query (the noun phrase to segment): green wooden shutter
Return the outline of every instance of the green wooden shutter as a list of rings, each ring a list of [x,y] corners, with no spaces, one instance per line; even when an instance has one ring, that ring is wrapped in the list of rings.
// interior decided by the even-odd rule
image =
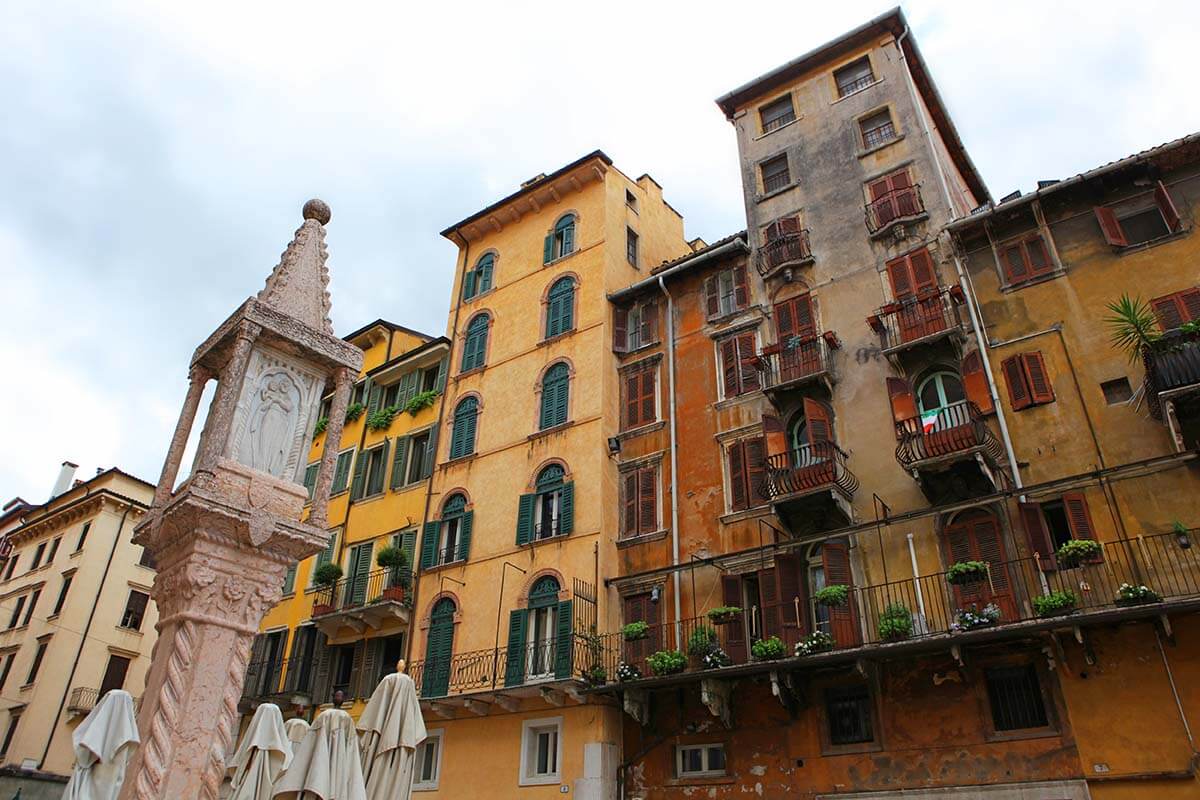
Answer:
[[[464,432],[466,415],[462,413],[455,413],[451,430],[451,439],[449,455],[450,459],[460,458],[463,454],[464,444]]]
[[[563,424],[567,421],[568,409],[569,377],[565,374],[558,384],[554,400],[554,413],[556,424]]]
[[[440,531],[440,524],[437,520],[425,523],[422,538],[420,568],[424,570],[432,568],[435,564],[437,553],[438,540]]]
[[[475,279],[476,275],[475,270],[467,270],[464,275],[463,286],[463,300],[470,300],[475,294]]]
[[[558,602],[556,618],[555,657],[555,678],[560,679],[570,678],[572,672],[573,636],[572,601]]]
[[[510,627],[508,639],[505,678],[505,687],[520,686],[524,680],[526,648],[526,629],[528,612],[524,609],[515,609],[510,612]]]
[[[410,372],[402,377],[399,401],[401,407],[405,406],[416,394],[418,374],[417,372]]]
[[[551,262],[554,256],[553,252],[554,248],[554,234],[553,232],[545,237],[544,242],[543,263],[545,264]]]
[[[318,554],[315,566],[319,566],[333,560],[334,552],[336,547],[337,537],[336,531],[328,531],[328,537],[327,544],[324,550]]]
[[[336,494],[345,490],[348,483],[351,463],[355,452],[351,450],[339,454],[336,464],[334,480],[332,486],[332,493]]]
[[[349,568],[350,579],[347,583],[347,599],[351,605],[357,605],[364,602],[368,577],[370,571],[373,543],[369,542],[357,545],[352,548],[348,564]]]
[[[409,568],[412,569],[415,565],[416,531],[406,531],[399,534],[396,538],[399,540],[396,546],[406,555]]]
[[[331,701],[330,683],[334,650],[325,643],[321,643],[318,648],[314,673],[312,697],[313,704],[321,704]]]
[[[532,538],[534,506],[537,498],[537,494],[522,494],[519,499],[519,506],[516,535],[516,545],[521,546],[528,544]]]
[[[320,461],[312,464],[307,465],[304,478],[304,485],[307,490],[309,500],[312,500],[314,494],[316,481],[320,465]]]
[[[422,698],[444,696],[448,690],[453,644],[453,617],[449,619],[433,621],[427,631],[426,663],[424,669],[421,691]]]
[[[382,387],[368,379],[366,383],[366,387],[365,393],[368,399],[366,413],[369,416],[378,410],[381,401],[382,393]]]
[[[404,484],[405,467],[405,458],[409,445],[409,437],[397,437],[394,450],[391,471],[389,487],[394,490],[400,487]]]
[[[431,476],[433,469],[437,452],[437,445],[440,425],[434,425],[430,430],[428,441],[426,448],[426,456],[423,463],[423,467],[421,479],[426,479]]]
[[[354,470],[354,474],[351,491],[351,500],[357,500],[363,496],[365,485],[365,467],[368,460],[366,451],[360,451],[355,459]]]
[[[565,482],[561,488],[560,517],[559,527],[560,533],[564,535],[569,534],[573,531],[573,519],[574,493],[573,482]]]
[[[294,563],[289,565],[285,574],[282,591],[284,595],[290,594],[294,592],[297,567]]]
[[[387,465],[387,456],[390,442],[386,437],[381,447],[371,451],[369,462],[367,494],[374,495],[383,492],[385,484]]]
[[[448,358],[444,358],[439,361],[435,386],[435,390],[439,392],[444,391],[446,381],[448,362]]]
[[[473,525],[473,511],[467,511],[461,516],[457,557],[461,561],[467,560],[469,553],[472,529]]]
[[[574,246],[575,224],[573,220],[568,226],[564,227],[562,231],[563,237],[562,255],[566,255],[574,252]]]

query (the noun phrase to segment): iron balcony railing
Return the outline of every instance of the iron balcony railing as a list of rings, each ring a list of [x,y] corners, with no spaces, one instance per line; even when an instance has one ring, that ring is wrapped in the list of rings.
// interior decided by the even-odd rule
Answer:
[[[919,184],[906,187],[894,189],[870,201],[865,207],[866,224],[871,234],[880,233],[895,222],[921,215],[925,212]]]
[[[765,348],[752,362],[760,374],[760,382],[764,389],[769,390],[809,381],[830,373],[831,360],[830,356],[831,342],[837,343],[836,335],[830,331],[820,336],[796,337],[786,343]]]
[[[311,694],[317,658],[315,654],[311,659],[268,659],[252,661],[248,664],[242,693],[244,699],[262,701],[284,694]]]
[[[1194,385],[1200,384],[1200,334],[1175,330],[1164,334],[1146,354],[1147,381],[1155,392],[1163,392]]]
[[[823,490],[836,488],[848,497],[852,497],[860,482],[846,466],[847,454],[831,442],[825,441],[804,445],[787,453],[768,456],[764,487],[766,495],[773,501]]]
[[[344,578],[333,585],[316,589],[313,598],[313,616],[320,616],[384,601],[406,602],[408,588],[412,586],[412,572],[407,569],[380,569],[361,575]]]
[[[762,133],[765,134],[778,129],[789,123],[793,122],[796,118],[794,110],[790,109],[781,115],[762,124]]]
[[[803,263],[812,258],[808,228],[792,232],[784,233],[769,241],[759,248],[756,257],[756,267],[761,276],[765,276],[786,265]]]
[[[516,648],[502,647],[453,654],[448,660],[418,660],[408,666],[408,672],[416,684],[421,699],[433,699],[458,694],[494,691],[557,680],[586,679],[596,666],[605,667],[606,663],[600,636],[572,633],[566,643],[561,645],[557,637],[527,643]],[[611,677],[614,671],[606,669],[606,675]]]
[[[886,353],[892,353],[922,344],[944,333],[961,329],[962,321],[959,311],[961,300],[961,290],[956,287],[929,290],[918,295],[889,303],[883,306],[867,319],[869,326],[879,335],[881,349]]]
[[[991,431],[978,407],[968,400],[951,404],[932,413],[903,420],[895,423],[899,441],[895,453],[898,462],[907,469],[926,461],[983,448],[995,463],[1002,458],[1001,445]]]

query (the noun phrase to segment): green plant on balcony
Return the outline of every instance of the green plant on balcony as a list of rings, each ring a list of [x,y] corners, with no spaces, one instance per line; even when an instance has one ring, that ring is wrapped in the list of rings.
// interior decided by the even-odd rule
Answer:
[[[774,660],[784,657],[786,653],[786,649],[781,639],[777,636],[771,636],[765,639],[761,639],[756,641],[752,644],[751,651],[754,658],[761,661]]]
[[[701,658],[704,668],[709,669],[713,669],[731,665],[733,660],[724,650],[717,646]]]
[[[650,655],[647,659],[648,667],[655,676],[662,676],[676,674],[681,672],[687,667],[687,659],[682,652],[675,650],[660,650]]]
[[[1161,602],[1162,598],[1157,592],[1145,585],[1134,585],[1127,583],[1122,583],[1119,587],[1114,602],[1120,606],[1139,605],[1143,604]]]
[[[1073,539],[1061,545],[1056,554],[1057,562],[1060,567],[1069,569],[1076,567],[1085,562],[1099,557],[1102,552],[1102,546],[1098,541],[1091,539]]]
[[[1124,294],[1117,300],[1106,305],[1110,315],[1102,320],[1108,327],[1112,346],[1126,354],[1132,363],[1139,361],[1143,353],[1154,346],[1161,338],[1156,317],[1151,307],[1139,297],[1131,298],[1128,294]]]
[[[328,416],[320,417],[315,424],[313,436],[314,440],[318,436],[324,433],[328,425]]]
[[[820,589],[815,593],[814,598],[818,604],[828,607],[841,607],[846,605],[849,595],[849,586],[842,584],[831,584]]]
[[[795,656],[804,656],[827,651],[832,649],[835,645],[835,641],[831,634],[824,631],[817,630],[812,633],[796,644],[794,651]]]
[[[433,405],[434,401],[441,394],[436,390],[427,390],[414,395],[405,405],[403,410],[413,416],[417,415],[423,410]]]
[[[688,637],[688,654],[697,657],[702,657],[718,646],[717,635],[715,629],[706,625],[698,625]]]
[[[618,664],[615,673],[616,680],[620,682],[625,682],[642,679],[642,675],[640,669],[635,665],[623,661]]]
[[[607,671],[601,664],[594,664],[583,671],[582,676],[587,683],[594,686],[600,686],[607,682]]]
[[[880,617],[879,624],[879,637],[886,641],[896,641],[906,639],[911,635],[913,628],[912,614],[909,608],[902,603],[894,602],[885,607]]]
[[[410,581],[408,555],[401,549],[394,546],[388,546],[381,549],[376,555],[376,562],[379,567],[390,571],[389,578],[389,587],[408,588]]]
[[[345,419],[346,422],[352,422],[358,419],[362,415],[365,410],[365,406],[361,403],[356,402],[349,405],[346,410]]]
[[[635,641],[647,638],[649,630],[649,625],[644,621],[639,620],[626,624],[622,629],[622,635],[625,641]]]
[[[401,408],[394,406],[390,406],[379,409],[367,416],[366,425],[369,430],[376,431],[381,431],[389,428],[396,415],[400,414]]]
[[[957,609],[955,613],[955,619],[950,626],[951,632],[960,632],[997,624],[1002,619],[1002,613],[999,607],[992,602],[979,609],[975,603],[968,609]]]
[[[737,621],[740,617],[742,613],[742,608],[731,606],[722,606],[712,609],[707,612],[707,616],[711,623],[715,625],[722,625],[731,623]]]
[[[946,574],[947,581],[954,585],[968,585],[985,581],[988,577],[988,563],[981,561],[965,561],[955,563],[948,568]]]
[[[1041,618],[1069,613],[1075,609],[1079,601],[1077,596],[1069,590],[1053,591],[1046,595],[1034,597],[1031,602],[1035,611]]]
[[[318,586],[329,588],[333,587],[342,577],[343,573],[341,566],[332,562],[327,562],[317,567],[314,573],[313,578],[314,583]]]

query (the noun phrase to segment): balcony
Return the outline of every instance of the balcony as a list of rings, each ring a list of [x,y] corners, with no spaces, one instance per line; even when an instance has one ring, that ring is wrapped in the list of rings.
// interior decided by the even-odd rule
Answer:
[[[865,207],[865,222],[872,238],[883,236],[895,226],[924,219],[928,216],[921,195],[919,184],[891,190],[867,203]]]
[[[263,702],[275,702],[284,698],[302,698],[307,702],[311,697],[317,656],[307,659],[280,659],[253,661],[248,664],[242,694],[243,705],[250,706]]]
[[[87,687],[76,687],[71,691],[67,706],[67,712],[74,714],[87,714],[95,707],[99,700],[100,696],[99,689]]]
[[[754,359],[754,365],[759,372],[761,386],[772,402],[777,402],[779,392],[801,389],[812,384],[822,385],[831,392],[833,381],[831,351],[841,346],[834,332],[827,332],[820,336],[795,337],[786,345],[775,344],[767,347]]]
[[[1145,379],[1149,409],[1156,418],[1165,419],[1179,452],[1200,447],[1200,333],[1175,330],[1167,333],[1149,349],[1144,351]]]
[[[341,627],[349,627],[360,633],[380,630],[391,624],[408,624],[411,602],[407,589],[412,585],[411,571],[403,570],[381,569],[362,575],[343,578],[331,587],[320,588],[314,592],[312,616],[318,628],[329,636],[335,636]]]
[[[760,275],[765,278],[783,268],[799,266],[810,263],[814,260],[811,252],[808,229],[799,229],[781,233],[768,241],[756,253],[756,267]]]
[[[950,340],[957,345],[964,337],[962,320],[959,308],[964,300],[961,288],[955,287],[935,289],[914,297],[886,304],[867,319],[868,324],[879,336],[881,350],[886,357],[893,358],[903,353]]]
[[[969,401],[961,401],[941,409],[929,417],[919,416],[897,422],[896,429],[899,442],[895,450],[896,460],[913,475],[932,504],[955,502],[990,493],[1000,488],[1003,480],[1000,469],[1003,458],[1002,446],[990,429],[978,407]]]
[[[850,503],[859,484],[857,478],[846,466],[847,454],[831,442],[814,442],[787,453],[768,456],[764,489],[780,518],[795,533],[825,530],[847,524],[851,518]]]

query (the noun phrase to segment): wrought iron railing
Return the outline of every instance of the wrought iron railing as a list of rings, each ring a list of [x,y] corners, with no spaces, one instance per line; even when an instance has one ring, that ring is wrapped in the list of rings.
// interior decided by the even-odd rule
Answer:
[[[472,692],[489,691],[559,679],[581,678],[595,665],[604,663],[599,637],[573,633],[563,646],[556,637],[528,643],[516,648],[502,647],[453,654],[448,660],[420,660],[409,665],[408,672],[416,683],[421,697],[427,699]]]
[[[762,133],[766,134],[794,121],[796,118],[794,110],[790,109],[787,112],[775,118],[768,121],[764,121],[762,125]]]
[[[836,340],[836,336],[831,332],[820,336],[794,337],[792,341],[764,349],[753,361],[761,376],[761,383],[764,389],[772,389],[791,384],[798,384],[831,373],[830,339]]]
[[[920,215],[925,212],[919,184],[891,190],[880,196],[871,200],[865,207],[866,224],[871,234],[879,233],[896,221]]]
[[[939,334],[960,329],[962,321],[959,311],[959,290],[955,288],[936,289],[884,305],[868,318],[868,324],[879,335],[881,348],[885,352],[893,352],[919,344]]]
[[[763,189],[764,193],[770,193],[781,189],[789,185],[791,181],[789,170],[785,169],[784,171],[763,176]]]
[[[412,572],[407,569],[381,569],[361,575],[346,577],[331,586],[319,588],[313,594],[313,616],[319,616],[384,601],[405,602],[412,583]]]
[[[979,408],[969,401],[961,401],[944,407],[929,415],[922,415],[897,422],[896,428],[899,441],[895,453],[898,462],[907,469],[918,463],[972,450],[981,446],[994,461],[999,461],[1002,457],[1001,445],[988,426]]]
[[[249,700],[266,700],[281,694],[309,694],[312,689],[317,659],[315,655],[307,659],[265,659],[250,662],[247,667],[243,688],[243,698]]]
[[[839,97],[844,97],[854,92],[858,91],[871,85],[875,82],[875,77],[871,74],[867,74],[852,80],[838,83],[838,87]]]
[[[772,501],[825,489],[837,488],[849,497],[857,490],[859,482],[846,465],[847,454],[831,442],[825,441],[805,445],[787,453],[768,456],[764,488],[766,494]]]
[[[864,129],[862,133],[864,145],[867,149],[871,149],[883,144],[896,138],[896,132],[894,126],[890,119],[886,122],[873,128]]]
[[[756,267],[761,276],[765,276],[784,265],[801,263],[812,258],[808,228],[794,232],[782,234],[764,244],[758,251],[756,257]]]
[[[1200,384],[1200,334],[1175,330],[1167,333],[1146,352],[1145,362],[1147,383],[1155,393],[1158,393],[1193,385]]]

